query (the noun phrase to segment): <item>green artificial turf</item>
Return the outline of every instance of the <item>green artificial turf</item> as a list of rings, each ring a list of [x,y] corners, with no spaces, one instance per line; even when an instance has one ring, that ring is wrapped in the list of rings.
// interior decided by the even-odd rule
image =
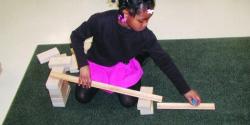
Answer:
[[[250,81],[250,37],[245,38],[231,38],[209,39],[168,40],[160,40],[161,45],[170,55],[190,86],[199,92],[202,98],[203,102],[216,103],[216,111],[186,110],[159,110],[155,109],[154,115],[145,116],[141,116],[138,110],[134,107],[128,109],[121,106],[116,95],[110,95],[103,92],[99,91],[95,98],[89,103],[84,105],[77,102],[74,98],[74,85],[71,83],[71,92],[67,103],[66,108],[53,108],[45,84],[50,71],[47,64],[40,65],[35,55],[56,46],[61,53],[70,53],[69,44],[43,45],[39,45],[34,53],[27,70],[3,124],[6,125],[70,125],[147,125],[166,125],[185,124],[200,125],[205,124],[214,125],[227,124],[237,125],[241,124],[245,125],[250,123]],[[145,71],[141,85],[154,86],[154,93],[164,96],[164,102],[185,102],[185,99],[178,92],[169,80],[149,58],[144,68]]]

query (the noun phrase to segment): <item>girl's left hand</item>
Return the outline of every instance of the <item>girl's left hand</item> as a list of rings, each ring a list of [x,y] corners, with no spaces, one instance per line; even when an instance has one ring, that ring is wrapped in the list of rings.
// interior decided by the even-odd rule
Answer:
[[[196,91],[192,90],[188,91],[188,92],[184,94],[185,98],[188,100],[191,105],[193,105],[197,106],[201,103],[201,99],[199,95]]]

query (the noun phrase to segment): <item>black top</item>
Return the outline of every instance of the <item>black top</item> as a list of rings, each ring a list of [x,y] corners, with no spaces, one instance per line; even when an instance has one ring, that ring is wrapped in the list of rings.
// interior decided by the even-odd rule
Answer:
[[[87,21],[82,23],[77,29],[72,32],[71,37],[72,46],[75,52],[79,68],[80,67],[87,65],[87,59],[104,66],[110,66],[114,65],[119,62],[125,62],[129,60],[139,54],[141,54],[144,52],[148,52],[150,56],[154,61],[173,83],[180,93],[184,94],[190,90],[190,88],[177,68],[170,57],[161,47],[158,42],[156,37],[152,31],[146,28],[142,31],[136,31],[123,27],[119,24],[117,20],[118,14],[118,10],[111,10],[92,15]],[[93,36],[93,40],[91,48],[88,51],[86,55],[83,49],[83,45],[84,40]]]

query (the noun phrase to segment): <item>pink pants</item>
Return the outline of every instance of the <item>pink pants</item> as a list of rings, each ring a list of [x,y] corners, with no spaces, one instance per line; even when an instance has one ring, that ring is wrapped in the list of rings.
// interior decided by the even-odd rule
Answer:
[[[134,58],[130,60],[128,64],[125,64],[121,62],[118,63],[113,66],[109,67],[99,65],[93,62],[89,61],[88,62],[90,70],[91,78],[94,81],[96,81],[112,85],[121,87],[126,88],[130,87],[136,84],[141,78],[143,74],[143,71],[138,61]]]

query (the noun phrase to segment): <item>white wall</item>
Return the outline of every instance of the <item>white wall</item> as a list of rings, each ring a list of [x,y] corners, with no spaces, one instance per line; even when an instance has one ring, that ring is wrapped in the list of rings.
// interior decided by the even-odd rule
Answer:
[[[3,71],[0,75],[0,123],[3,121],[26,69],[37,44],[60,43],[68,43],[70,33],[93,13],[103,11],[112,8],[107,4],[107,0],[25,0],[0,0],[0,61],[2,64]],[[154,31],[158,39],[175,39],[198,38],[231,37],[250,36],[250,0],[156,0],[157,3],[155,13],[151,20],[149,27]]]
[[[150,26],[155,32],[159,39],[175,39],[198,38],[231,37],[246,36],[250,35],[250,0],[157,0],[156,12],[152,19]]]

